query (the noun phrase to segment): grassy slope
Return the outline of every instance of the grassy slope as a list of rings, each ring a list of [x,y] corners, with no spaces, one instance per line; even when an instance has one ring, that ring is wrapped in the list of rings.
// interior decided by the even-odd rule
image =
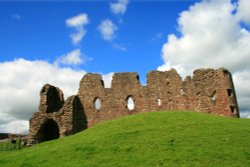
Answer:
[[[20,151],[4,152],[0,152],[0,166],[23,166],[27,167],[32,166],[67,166],[71,167],[82,166],[250,166],[250,120],[229,118],[221,117],[205,114],[189,112],[154,112],[137,115],[134,115],[103,123],[75,135],[61,139],[43,143]]]

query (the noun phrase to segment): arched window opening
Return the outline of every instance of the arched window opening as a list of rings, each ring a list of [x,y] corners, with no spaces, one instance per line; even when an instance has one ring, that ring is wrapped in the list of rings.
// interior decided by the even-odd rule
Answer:
[[[130,96],[127,98],[127,106],[128,110],[131,110],[129,111],[134,110],[135,106],[135,102],[133,98]]]
[[[95,98],[94,102],[94,106],[96,110],[100,110],[101,108],[101,99],[99,98]]]

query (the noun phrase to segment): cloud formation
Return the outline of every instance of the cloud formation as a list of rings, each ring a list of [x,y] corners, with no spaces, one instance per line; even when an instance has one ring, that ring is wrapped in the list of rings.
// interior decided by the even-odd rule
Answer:
[[[151,41],[155,41],[163,38],[164,37],[163,33],[159,32],[161,33],[157,33],[152,37]]]
[[[108,19],[106,19],[102,21],[100,25],[99,25],[97,29],[98,29],[102,36],[104,40],[108,41],[112,41],[115,37],[116,35],[115,33],[118,29],[116,25],[110,20]]]
[[[0,95],[0,133],[6,132],[9,133],[27,133],[29,124],[28,120],[29,120],[34,112],[38,111],[39,100],[40,96],[39,93],[42,86],[48,83],[60,88],[64,92],[64,96],[65,100],[69,96],[77,94],[78,89],[80,80],[86,73],[86,71],[77,71],[70,68],[62,68],[54,64],[56,63],[51,64],[45,61],[37,60],[39,61],[31,61],[19,58],[13,61],[3,62],[0,63]],[[111,82],[113,73],[103,74],[103,79],[106,87],[111,87]]]
[[[123,44],[115,43],[111,46],[114,48],[121,51],[127,51],[127,47]]]
[[[74,44],[76,44],[80,43],[84,36],[85,36],[86,32],[85,28],[83,27],[89,23],[88,15],[84,13],[78,15],[73,17],[66,20],[66,25],[69,27],[74,28],[76,32],[71,34],[70,36],[73,43]]]
[[[78,88],[81,77],[87,72],[83,71],[75,71],[69,68],[60,68],[49,63],[45,61],[31,61],[22,59],[18,59],[13,61],[0,63],[0,95],[1,93],[0,100],[0,132],[12,132],[10,133],[27,132],[28,130],[28,119],[31,118],[33,112],[38,111],[39,93],[41,88],[44,84],[49,83],[53,85],[61,88],[64,92],[65,98],[69,96],[77,93]]]
[[[66,53],[66,54],[59,57],[55,62],[56,65],[78,65],[84,63],[84,60],[80,49],[76,49],[68,53]]]
[[[233,74],[241,112],[249,112],[245,115],[250,115],[250,89],[243,86],[247,83],[250,83],[250,77],[249,79],[250,71],[249,63],[250,55],[250,34],[249,30],[241,26],[241,22],[247,22],[250,14],[245,10],[244,6],[250,6],[250,1],[246,0],[239,0],[238,5],[234,4],[229,0],[212,0],[208,1],[204,0],[204,1],[197,3],[190,7],[187,11],[183,11],[178,19],[178,29],[181,35],[180,38],[174,34],[168,35],[167,41],[162,48],[162,57],[165,63],[157,69],[160,70],[167,70],[171,68],[175,68],[180,72],[182,76],[191,75],[192,71],[197,68],[212,68],[227,67]]]
[[[249,0],[240,0],[238,4],[238,10],[237,15],[239,18],[240,19],[247,24],[249,24],[250,26],[250,15],[249,4]]]
[[[127,6],[129,2],[128,0],[119,0],[115,3],[110,3],[110,9],[112,13],[117,14],[124,14],[126,12]]]
[[[21,20],[22,18],[20,14],[14,13],[12,15],[11,13],[11,17],[10,15],[11,19],[17,20]]]

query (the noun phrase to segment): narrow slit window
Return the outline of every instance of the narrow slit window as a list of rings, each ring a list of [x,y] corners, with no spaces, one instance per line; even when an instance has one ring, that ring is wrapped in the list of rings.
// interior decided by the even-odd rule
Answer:
[[[232,89],[227,89],[228,96],[231,97],[233,94]]]
[[[161,106],[162,105],[161,100],[162,99],[158,99],[157,102],[158,102],[158,106]]]
[[[235,113],[235,107],[234,106],[230,106],[231,113]]]

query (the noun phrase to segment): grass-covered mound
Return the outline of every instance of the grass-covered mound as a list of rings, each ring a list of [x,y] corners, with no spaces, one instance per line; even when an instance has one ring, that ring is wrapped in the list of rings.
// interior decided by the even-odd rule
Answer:
[[[24,167],[35,166],[33,167],[42,166],[67,166],[72,167],[81,166],[87,166],[91,167],[96,166],[137,166],[144,166],[142,167],[156,166],[216,166],[220,167],[225,166],[250,166],[250,120],[222,117],[206,114],[191,112],[153,112],[142,114],[129,116],[99,124],[85,131],[72,136],[57,140],[47,142],[18,151],[0,152],[0,166],[11,167],[23,166]]]

